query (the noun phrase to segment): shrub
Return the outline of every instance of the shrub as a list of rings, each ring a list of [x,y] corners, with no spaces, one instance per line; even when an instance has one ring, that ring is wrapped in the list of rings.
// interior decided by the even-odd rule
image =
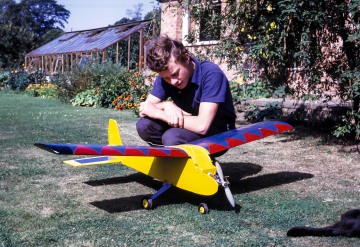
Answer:
[[[129,80],[130,74],[125,68],[121,68],[121,69],[103,78],[102,77],[101,83],[99,87],[99,97],[98,102],[100,106],[105,107],[112,107],[112,103],[114,99],[118,97],[120,95],[122,95],[129,91]]]
[[[99,64],[94,63],[82,68],[78,67],[71,71],[61,74],[57,77],[53,78],[54,82],[61,86],[64,90],[62,91],[61,98],[63,100],[77,106],[97,106],[109,108],[113,108],[117,110],[131,109],[137,114],[140,101],[144,101],[151,87],[144,84],[146,80],[151,81],[154,75],[155,74],[146,75],[142,72],[135,70],[129,70],[116,64],[109,63]]]
[[[12,90],[23,91],[31,84],[37,84],[46,81],[46,75],[44,71],[40,70],[36,70],[31,73],[29,73],[25,70],[24,69],[21,69],[12,71],[11,72],[6,83],[8,87]]]
[[[89,89],[87,90],[79,93],[71,100],[69,101],[71,102],[73,106],[86,106],[90,107],[97,106],[98,98],[98,97],[97,93],[95,89]]]
[[[288,87],[283,85],[278,87],[277,88],[270,84],[257,79],[254,83],[243,83],[243,81],[237,82],[239,81],[235,81],[230,82],[230,87],[234,103],[236,103],[242,100],[250,99],[271,98],[271,97],[278,98],[282,98],[292,94]]]
[[[142,72],[136,71],[123,70],[110,77],[103,78],[101,85],[99,88],[99,105],[105,107],[113,107],[117,110],[131,109],[136,113],[138,113],[138,107],[141,101],[145,100],[150,89],[150,86],[145,85],[145,80],[148,76],[143,75]]]
[[[135,81],[131,81],[130,84],[130,89],[129,93],[126,93],[116,98],[112,103],[113,107],[114,106],[115,110],[119,110],[130,109],[137,115],[139,114],[139,109],[140,103],[144,101],[148,95],[150,88],[151,87],[144,84],[142,85],[138,85],[133,82]]]
[[[27,94],[31,96],[36,97],[49,98],[47,99],[54,98],[58,98],[61,90],[59,87],[53,84],[49,83],[43,83],[41,84],[30,84],[25,90],[26,94]]]
[[[123,70],[123,66],[122,68],[121,65],[110,63],[104,63],[100,64],[95,62],[85,66],[78,66],[74,67],[71,71],[60,74],[56,77],[52,78],[55,83],[60,86],[65,90],[61,100],[68,101],[73,98],[80,93],[90,89],[94,89],[99,88],[103,79],[111,76]]]
[[[8,79],[10,75],[10,72],[8,71],[3,71],[5,72],[1,72],[0,75],[0,88],[2,88],[6,86],[7,84]]]
[[[266,105],[264,109],[260,109],[259,107],[253,106],[251,107],[253,108],[245,112],[244,118],[248,121],[253,122],[260,122],[265,120],[274,119],[280,119],[283,115],[283,113],[281,107],[278,102],[271,102]]]
[[[335,137],[348,136],[352,136],[356,138],[354,139],[360,141],[360,112],[355,112],[354,110],[351,110],[347,111],[346,115],[342,116],[341,122],[340,124],[336,126],[336,128],[333,133]]]

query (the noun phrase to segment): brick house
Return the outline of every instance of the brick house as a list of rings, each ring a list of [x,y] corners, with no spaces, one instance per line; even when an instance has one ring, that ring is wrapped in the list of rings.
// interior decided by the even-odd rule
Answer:
[[[195,24],[191,17],[180,5],[181,0],[158,0],[161,4],[161,33],[165,34],[174,39],[181,41],[188,49],[191,53],[195,54],[203,52],[216,45],[219,39],[217,39],[216,34],[209,37],[203,33],[203,28],[202,23]],[[330,102],[297,100],[288,100],[287,102],[283,101],[279,102],[281,104],[285,114],[288,114],[292,112],[296,109],[303,109],[306,113],[306,118],[317,121],[320,119],[325,119],[332,115],[339,116],[339,112],[342,112],[350,107],[349,103],[340,102],[338,100]],[[303,80],[305,73],[303,68],[294,65],[294,67],[288,69],[289,73],[288,75],[289,81],[292,85],[305,85]],[[236,0],[211,0],[202,2],[208,4],[212,5],[212,11],[224,11],[227,4],[232,1],[238,1]],[[237,71],[228,69],[226,64],[215,60],[213,62],[217,63],[225,73],[229,80],[239,79],[240,75],[236,75]],[[186,38],[189,33],[195,30],[197,31],[198,37],[193,37],[194,42],[188,43]],[[268,102],[268,100],[264,102],[260,100],[260,102],[253,101],[250,103],[258,105],[263,109]],[[335,48],[334,54],[337,54],[339,45],[338,43]],[[335,55],[330,55],[323,60],[330,59]],[[242,62],[245,64],[246,54]],[[328,89],[330,94],[332,93],[333,89]],[[325,80],[327,75],[324,75],[322,80]],[[328,47],[323,47],[323,49],[328,50]],[[211,13],[209,13],[209,18],[211,18]],[[201,4],[201,0],[197,2]],[[203,23],[207,23],[205,19]],[[259,74],[259,71],[254,72]],[[218,34],[220,37],[220,32]]]

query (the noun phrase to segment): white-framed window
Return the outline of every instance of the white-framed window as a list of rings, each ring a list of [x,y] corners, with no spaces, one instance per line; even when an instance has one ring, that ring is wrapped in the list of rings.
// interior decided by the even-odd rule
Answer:
[[[220,14],[222,10],[222,0],[212,0],[208,1],[200,0],[196,0],[198,1],[193,1],[193,5],[188,7],[183,17],[182,30],[182,40],[185,45],[193,44],[197,45],[216,44],[220,40],[221,30],[221,22],[214,17]],[[192,16],[200,6],[206,4],[207,6],[206,10],[202,13],[200,21]]]

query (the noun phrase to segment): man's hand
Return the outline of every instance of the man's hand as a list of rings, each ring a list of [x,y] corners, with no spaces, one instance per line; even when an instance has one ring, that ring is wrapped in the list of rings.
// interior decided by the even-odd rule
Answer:
[[[140,117],[142,117],[147,116],[153,118],[157,118],[156,115],[156,113],[159,109],[155,107],[155,105],[150,102],[146,101],[140,103],[139,112]]]
[[[184,128],[184,116],[190,116],[192,115],[184,111],[173,103],[174,102],[163,102],[164,113],[168,124],[173,127]]]

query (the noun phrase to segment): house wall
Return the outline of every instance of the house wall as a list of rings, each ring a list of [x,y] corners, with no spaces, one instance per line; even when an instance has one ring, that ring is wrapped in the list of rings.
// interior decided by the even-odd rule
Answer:
[[[179,1],[164,1],[161,6],[162,13],[161,14],[161,34],[167,34],[170,38],[178,40],[183,42],[182,37],[184,36],[182,31],[183,25],[183,18],[184,14],[182,9],[179,5]],[[217,59],[208,59],[211,61],[219,65],[226,75],[229,80],[233,80],[237,79],[238,75],[236,75],[236,70],[229,70],[226,63],[223,63]],[[186,45],[190,53],[197,57],[197,55],[201,54],[207,54],[207,49],[211,49],[211,45],[198,45],[200,44],[195,45]]]
[[[183,12],[179,5],[178,1],[168,1],[163,3],[162,2],[161,11],[162,9],[161,18],[161,33],[163,34],[167,34],[170,38],[182,41],[182,22]]]
[[[187,33],[182,32],[187,28],[187,24],[183,23],[185,14],[179,4],[179,1],[175,1],[163,0],[162,5],[161,33],[166,33],[170,37],[183,42],[190,52],[192,54],[201,60],[205,59],[213,62],[219,65],[230,81],[243,82],[243,76],[239,70],[229,69],[226,63],[215,58],[209,58],[210,51],[216,44],[216,42],[205,43],[207,42],[198,43],[194,42],[190,44],[183,40]],[[287,79],[289,86],[293,88],[298,92],[305,94],[309,94],[307,72],[301,64],[294,64],[294,66],[288,69],[288,73],[284,75]],[[339,57],[344,55],[341,51],[342,41],[339,36],[337,40],[329,45],[325,45],[321,48],[323,55],[323,63],[324,67],[334,67],[334,60],[343,61],[347,59]],[[249,72],[250,76],[245,83],[251,83],[261,76],[263,69],[255,65],[255,67],[249,67],[247,56],[245,53],[241,62],[245,69]],[[327,82],[332,80],[331,77],[324,72],[319,85],[319,89],[323,88],[327,96],[334,97],[337,93],[338,88],[334,87],[327,87]],[[224,0],[222,2],[223,8],[228,3]]]

